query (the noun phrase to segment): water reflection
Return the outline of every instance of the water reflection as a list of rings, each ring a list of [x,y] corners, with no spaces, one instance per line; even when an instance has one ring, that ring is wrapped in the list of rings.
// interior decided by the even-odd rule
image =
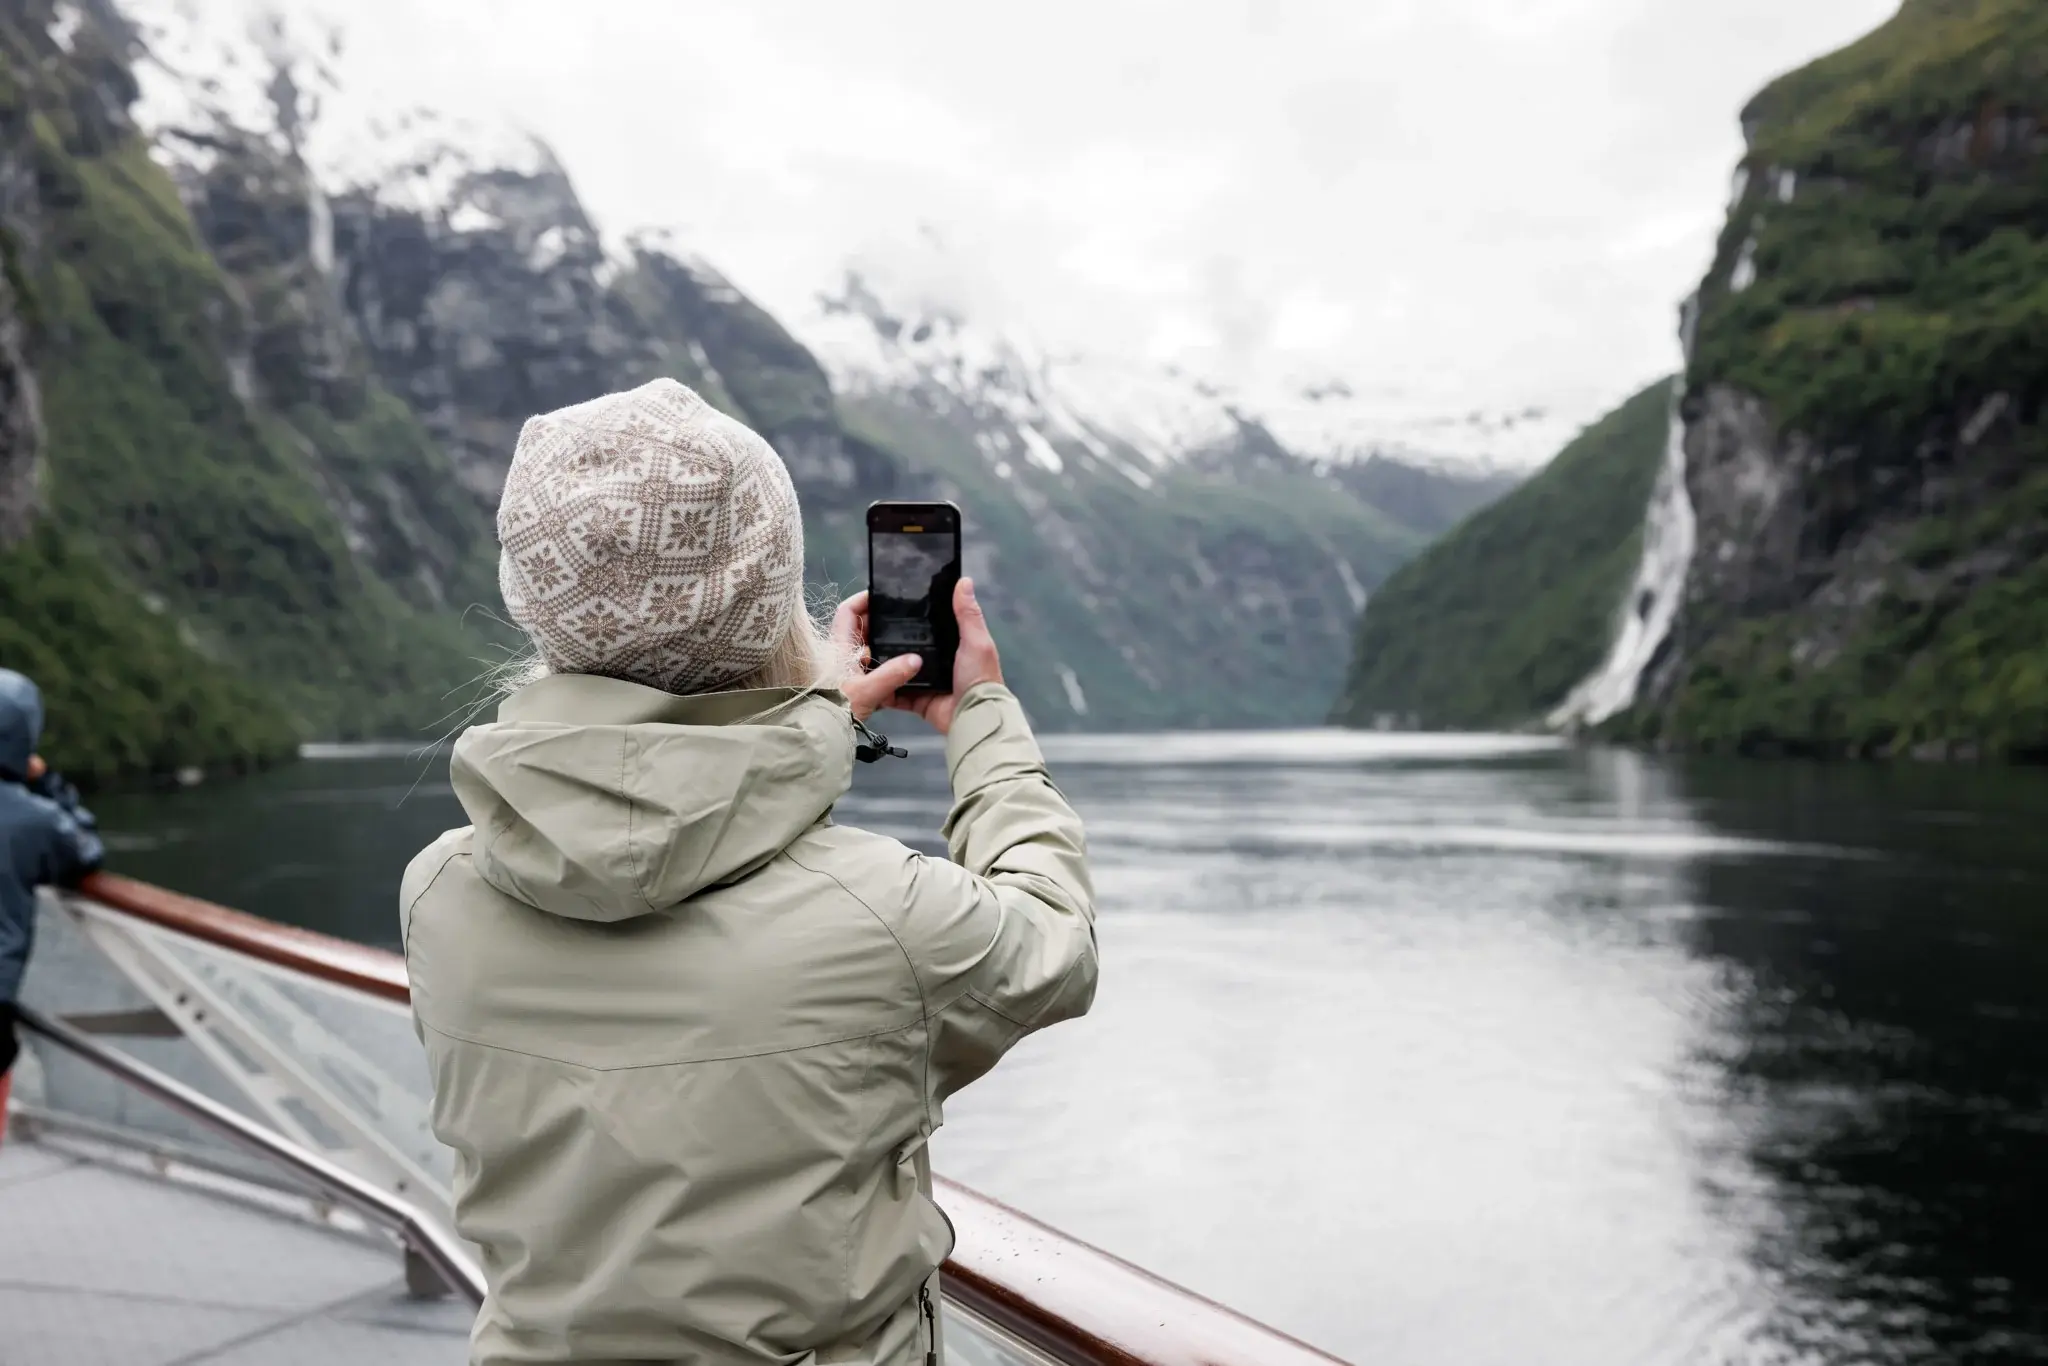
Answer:
[[[2048,978],[2048,857],[2038,833],[2048,826],[2048,793],[2034,773],[1794,768],[1769,785],[1745,768],[1699,767],[1690,777],[1698,801],[1725,828],[1791,830],[1806,838],[1855,841],[1887,851],[1880,865],[1761,871],[1738,863],[1694,869],[1698,899],[1713,911],[1694,923],[1694,951],[1740,965],[1752,981],[1727,1051],[1711,1059],[1729,1105],[1750,1114],[1748,1157],[1769,1184],[1777,1220],[1749,1251],[1785,1285],[1778,1336],[1874,1361],[2004,1361],[2048,1358],[2048,1244],[2039,1223],[2048,1202],[2048,1035],[2042,1028],[2041,983]]]
[[[2044,1090],[2048,1067],[2039,985],[2048,966],[2048,780],[2043,774],[1688,764],[1522,738],[1315,735],[1057,738],[1050,745],[1059,780],[1087,814],[1099,872],[1106,970],[1096,1013],[1026,1044],[1011,1064],[955,1101],[936,1155],[959,1178],[1362,1363],[1998,1362],[2048,1356]],[[232,787],[106,804],[124,870],[270,915],[391,945],[396,875],[412,852],[460,817],[438,763],[389,754],[330,759]],[[842,816],[934,850],[946,796],[938,744],[926,737],[910,761],[863,768]]]

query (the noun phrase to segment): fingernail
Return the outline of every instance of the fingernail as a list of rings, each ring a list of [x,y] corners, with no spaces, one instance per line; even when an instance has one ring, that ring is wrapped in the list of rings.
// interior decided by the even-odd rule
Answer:
[[[966,596],[969,601],[973,601],[975,597],[974,585],[972,579],[962,579],[962,586]]]
[[[914,672],[921,668],[921,658],[914,654],[902,656],[911,672]]]

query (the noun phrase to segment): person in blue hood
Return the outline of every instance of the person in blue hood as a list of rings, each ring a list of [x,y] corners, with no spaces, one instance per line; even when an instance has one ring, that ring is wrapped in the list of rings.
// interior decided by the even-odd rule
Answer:
[[[104,853],[93,816],[80,805],[75,790],[35,754],[44,718],[41,696],[33,682],[21,674],[0,667],[0,1134],[4,1134],[9,1079],[18,1048],[15,1032],[15,1004],[34,936],[37,886],[70,885],[98,866]]]

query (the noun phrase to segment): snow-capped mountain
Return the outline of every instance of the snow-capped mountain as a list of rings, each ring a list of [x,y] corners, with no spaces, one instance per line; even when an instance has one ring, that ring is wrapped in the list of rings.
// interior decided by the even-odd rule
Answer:
[[[1569,433],[1543,409],[1497,416],[1473,412],[1453,419],[1413,410],[1399,396],[1360,389],[1341,379],[1304,380],[1254,391],[1209,379],[1178,367],[1054,347],[1002,321],[975,317],[969,309],[916,282],[915,272],[891,272],[863,262],[817,296],[812,308],[791,319],[792,328],[818,353],[842,391],[859,394],[916,389],[1001,416],[1011,424],[1027,459],[1056,468],[1059,447],[1070,445],[1143,485],[1160,467],[1237,440],[1246,427],[1258,428],[1286,451],[1311,461],[1356,461],[1376,457],[1474,475],[1526,469],[1552,452]],[[926,233],[923,245],[936,258],[947,250]]]
[[[1366,377],[1300,373],[1248,387],[1179,367],[1047,341],[933,287],[963,274],[957,254],[928,227],[906,237],[887,264],[863,259],[813,291],[813,304],[785,320],[823,360],[837,385],[854,393],[912,385],[984,406],[1012,422],[1025,459],[1046,462],[1067,446],[1143,482],[1160,465],[1232,440],[1245,423],[1256,425],[1287,451],[1312,460],[1360,460],[1376,455],[1410,464],[1476,473],[1527,470],[1544,460],[1572,435],[1568,422],[1538,407],[1514,413],[1447,413]],[[337,0],[294,0],[287,11],[266,0],[120,0],[148,48],[135,73],[142,92],[136,113],[167,165],[205,169],[220,126],[258,134],[279,150],[296,150],[322,193],[367,192],[385,204],[433,216],[457,232],[497,226],[494,209],[476,202],[476,188],[492,172],[535,177],[562,170],[541,138],[498,121],[450,117],[351,57],[346,7]],[[664,228],[617,223],[597,244],[617,263],[631,259],[626,239]],[[565,227],[531,247],[542,256],[581,245]],[[689,256],[671,239],[661,249],[680,260]]]
[[[788,464],[805,508],[813,579],[849,587],[864,574],[862,507],[873,498],[951,497],[966,510],[968,565],[1005,629],[1006,673],[1048,726],[1301,724],[1320,720],[1340,682],[1355,618],[1370,590],[1439,531],[1502,487],[1476,470],[1483,447],[1423,446],[1398,411],[1334,381],[1261,400],[1171,369],[1049,346],[936,290],[861,263],[783,325],[670,229],[603,227],[580,199],[569,168],[532,134],[446,116],[352,60],[339,4],[297,0],[284,18],[259,0],[120,0],[137,30],[135,117],[229,286],[238,320],[221,339],[238,399],[297,425],[351,550],[395,583],[430,580],[429,601],[452,607],[488,549],[488,519],[521,423],[531,414],[668,374],[763,432]],[[438,504],[441,523],[466,527],[461,557],[413,511],[426,466],[399,458],[383,435],[386,419],[423,439],[472,501],[469,512]],[[1387,452],[1427,449],[1432,458],[1397,461]]]

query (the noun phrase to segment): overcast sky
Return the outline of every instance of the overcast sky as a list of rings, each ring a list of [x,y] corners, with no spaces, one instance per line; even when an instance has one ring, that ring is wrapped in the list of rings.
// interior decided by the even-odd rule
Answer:
[[[1176,360],[1243,382],[1285,371],[1427,392],[1450,412],[1543,406],[1582,421],[1676,363],[1675,308],[1705,268],[1740,151],[1737,111],[1765,81],[1869,30],[1896,9],[1896,0],[1041,0],[1029,5],[927,0],[348,0],[350,61],[429,104],[520,121],[553,143],[607,229],[667,224],[768,306],[789,315],[855,255],[916,277],[991,320],[1021,323],[1048,341]],[[933,265],[919,225],[935,230],[950,260]]]

